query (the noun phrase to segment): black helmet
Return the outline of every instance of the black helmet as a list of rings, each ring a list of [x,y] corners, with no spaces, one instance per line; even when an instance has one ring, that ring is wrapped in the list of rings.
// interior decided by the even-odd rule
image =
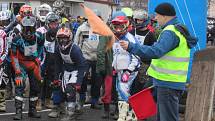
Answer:
[[[47,15],[46,20],[45,22],[48,29],[48,30],[47,34],[53,37],[55,37],[59,26],[59,23],[60,17],[56,14],[52,12],[51,12]],[[51,26],[50,22],[51,24],[53,22],[54,26],[55,27]]]
[[[46,17],[45,24],[46,22],[46,26],[47,25],[52,22],[55,22],[60,20],[60,17],[56,14],[53,12],[49,12]]]
[[[65,9],[64,4],[65,3],[61,0],[56,0],[53,4],[53,10],[57,15],[61,15],[64,14]]]
[[[64,7],[64,2],[61,0],[57,0],[53,3],[53,7],[58,8]]]

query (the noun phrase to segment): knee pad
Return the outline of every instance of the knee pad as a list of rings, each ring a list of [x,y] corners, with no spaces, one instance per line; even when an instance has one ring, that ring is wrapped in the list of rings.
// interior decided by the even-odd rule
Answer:
[[[75,101],[76,97],[76,92],[75,88],[71,85],[67,85],[66,89],[65,90],[66,96],[68,101],[71,102]]]

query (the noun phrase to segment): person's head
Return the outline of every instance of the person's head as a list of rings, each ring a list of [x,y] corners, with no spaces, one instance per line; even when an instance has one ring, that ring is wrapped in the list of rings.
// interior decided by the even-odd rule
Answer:
[[[79,23],[83,23],[84,21],[84,17],[82,16],[77,16],[77,22]]]
[[[57,41],[61,50],[66,50],[72,43],[73,34],[72,33],[70,29],[65,27],[62,27],[64,28],[60,28],[57,32],[57,36],[56,34]]]
[[[32,7],[28,5],[24,5],[20,8],[19,13],[22,19],[23,18],[26,16],[32,16],[33,15],[32,12]]]
[[[146,27],[149,22],[149,19],[147,11],[143,10],[136,10],[135,12],[134,10],[133,17],[133,18],[135,22],[135,27],[139,29]]]
[[[166,25],[165,24],[176,16],[176,12],[174,6],[169,3],[162,3],[158,5],[155,9],[156,14],[155,19],[158,23],[160,26]]]
[[[121,11],[125,13],[130,22],[130,24],[132,24],[133,12],[132,8],[126,7],[124,8],[122,8]]]
[[[72,23],[77,21],[76,20],[74,17],[70,17],[69,19]]]
[[[60,17],[56,14],[52,12],[48,13],[48,14],[46,18],[45,23],[48,29],[48,30],[47,34],[53,37],[55,37],[56,34],[59,27],[59,23],[60,25],[59,20],[60,22]]]
[[[129,21],[127,17],[125,16],[116,16],[115,19],[114,17],[112,21],[111,19],[111,22],[110,27],[116,36],[119,37],[127,33],[129,24]]]
[[[0,11],[0,25],[3,29],[4,28],[9,25],[9,24],[11,20],[11,11],[7,10],[3,11]]]
[[[53,4],[53,12],[60,16],[64,15],[65,7],[64,5],[66,4],[61,0],[56,0]]]
[[[71,21],[72,21],[73,17],[72,15],[68,14],[68,20]]]
[[[34,38],[36,30],[36,18],[31,16],[28,16],[24,17],[21,21],[22,30],[21,33],[23,38],[29,41],[34,40]]]
[[[131,8],[127,7],[123,8],[120,10],[125,13],[128,18],[133,16],[133,10]]]
[[[150,25],[151,25],[156,28],[158,27],[158,24],[156,19],[155,18],[155,14],[150,14],[149,17],[150,21]]]
[[[47,4],[43,4],[39,6],[41,7],[38,8],[38,15],[37,15],[41,22],[45,22],[46,17],[49,12],[52,12],[52,7],[51,9],[50,5]]]

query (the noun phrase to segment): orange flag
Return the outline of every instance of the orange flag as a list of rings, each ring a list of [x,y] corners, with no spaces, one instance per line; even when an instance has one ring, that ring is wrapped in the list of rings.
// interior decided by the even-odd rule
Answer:
[[[111,49],[112,46],[115,41],[114,33],[111,30],[106,24],[106,23],[99,18],[92,10],[84,5],[85,4],[80,4],[81,6],[84,10],[86,17],[87,15],[88,21],[93,32],[102,36],[111,36],[112,38],[107,45],[107,49]]]

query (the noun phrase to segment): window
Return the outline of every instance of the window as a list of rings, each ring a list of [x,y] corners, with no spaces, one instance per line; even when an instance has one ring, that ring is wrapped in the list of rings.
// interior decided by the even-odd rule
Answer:
[[[9,3],[0,3],[0,11],[7,10],[9,9]]]
[[[73,4],[69,3],[71,5],[65,5],[65,12],[67,16],[72,14],[73,12]]]
[[[19,12],[20,7],[26,3],[14,3],[4,2],[0,2],[0,11],[5,10],[9,10],[13,11],[16,16]]]

